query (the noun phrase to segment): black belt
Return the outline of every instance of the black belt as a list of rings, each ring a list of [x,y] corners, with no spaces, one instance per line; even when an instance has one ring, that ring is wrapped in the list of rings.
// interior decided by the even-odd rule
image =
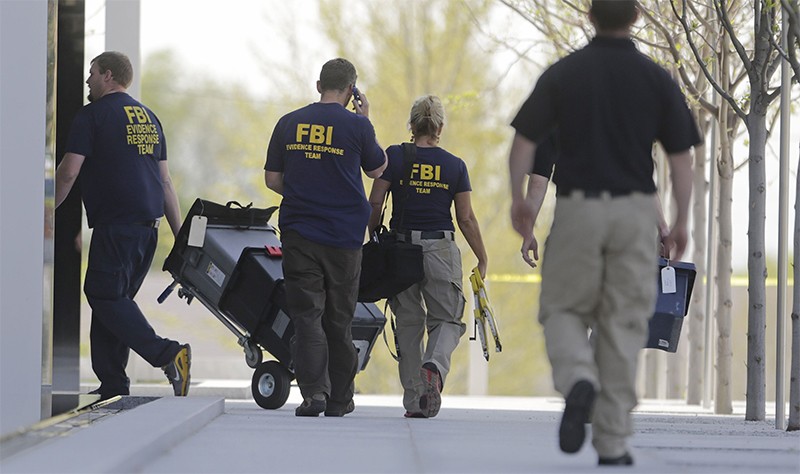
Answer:
[[[621,191],[599,190],[566,189],[562,189],[557,186],[556,196],[571,197],[582,197],[586,199],[611,198],[621,197],[630,195],[634,191]]]
[[[406,239],[411,239],[414,232],[418,232],[420,240],[434,240],[445,239],[454,240],[454,232],[450,231],[401,231],[403,232],[398,232],[398,236],[404,237]]]
[[[156,219],[154,220],[141,221],[126,223],[99,223],[94,225],[94,227],[111,226],[141,226],[151,228],[155,228],[155,229],[159,228],[160,219]]]
[[[136,222],[133,224],[146,227],[153,228],[159,228],[160,223],[160,219],[157,219],[153,220]]]

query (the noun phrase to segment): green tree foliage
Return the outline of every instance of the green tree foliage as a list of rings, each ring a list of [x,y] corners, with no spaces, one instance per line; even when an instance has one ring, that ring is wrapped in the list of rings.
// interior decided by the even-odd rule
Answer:
[[[498,275],[532,273],[519,257],[519,240],[510,228],[508,216],[507,156],[512,130],[507,124],[523,97],[517,93],[509,104],[498,86],[506,71],[496,71],[493,48],[480,43],[481,25],[489,21],[493,4],[484,0],[345,2],[332,0],[319,3],[322,31],[337,55],[352,59],[359,72],[359,85],[371,102],[370,117],[383,147],[410,139],[406,121],[414,99],[425,94],[437,94],[445,103],[447,119],[441,145],[467,162],[473,187],[472,200],[490,258],[488,283],[503,342],[503,352],[491,354],[489,387],[492,395],[540,395],[551,391],[540,327],[536,321],[538,284],[501,282]],[[324,59],[317,58],[299,29],[277,23],[278,9],[270,12],[268,31],[282,40],[290,60],[280,59],[273,48],[264,52],[265,89],[271,93],[268,99],[254,99],[241,85],[214,81],[187,71],[171,52],[161,52],[146,59],[143,80],[143,101],[156,112],[164,125],[170,152],[170,167],[185,212],[197,196],[221,202],[233,199],[263,207],[280,203],[280,197],[266,189],[263,183],[264,155],[274,124],[280,116],[317,98],[313,87],[316,77],[304,72],[309,62],[321,61],[310,69],[316,74]],[[400,393],[396,363],[379,340],[367,370],[357,378],[357,389],[370,393]],[[454,359],[446,393],[466,393],[469,347],[478,343],[467,341],[473,330],[469,326]],[[477,262],[463,238],[458,238],[463,257],[465,295],[472,299],[467,275]],[[154,262],[159,266],[173,242],[167,230],[162,230],[161,248]],[[470,320],[471,302],[466,302],[465,322]],[[532,80],[518,88],[527,93],[533,85]],[[387,324],[389,346],[393,346],[391,330]],[[368,193],[372,181],[364,178]]]
[[[263,182],[263,167],[270,130],[280,111],[275,105],[252,99],[242,85],[222,83],[207,77],[199,77],[186,69],[171,51],[160,51],[147,58],[143,67],[142,86],[143,102],[157,114],[164,128],[168,147],[168,158],[171,174],[176,187],[184,214],[197,197],[223,203],[235,200],[245,205],[251,202],[259,208],[279,204],[279,197],[267,191]],[[173,243],[169,226],[164,224],[160,232],[159,247],[153,264],[160,267]]]

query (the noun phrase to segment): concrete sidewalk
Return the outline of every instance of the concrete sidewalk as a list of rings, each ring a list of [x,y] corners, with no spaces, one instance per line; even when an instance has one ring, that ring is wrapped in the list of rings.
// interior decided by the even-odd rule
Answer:
[[[1,473],[44,472],[240,473],[259,472],[298,473],[460,473],[585,472],[668,473],[683,472],[800,473],[800,432],[788,433],[774,429],[774,422],[745,422],[742,415],[716,416],[678,402],[643,401],[635,415],[636,431],[632,444],[636,465],[626,468],[596,467],[597,458],[588,441],[579,453],[567,456],[558,450],[557,429],[563,403],[555,398],[444,397],[441,413],[434,419],[404,419],[400,396],[356,395],[356,411],[343,418],[296,418],[293,411],[301,399],[295,386],[286,405],[278,410],[263,410],[251,400],[228,399],[196,393],[186,399],[166,397],[126,410],[13,454],[0,461]]]

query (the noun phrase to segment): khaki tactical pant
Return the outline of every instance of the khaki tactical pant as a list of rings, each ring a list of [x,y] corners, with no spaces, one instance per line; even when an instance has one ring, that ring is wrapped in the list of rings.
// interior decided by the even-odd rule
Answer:
[[[581,379],[589,380],[598,390],[592,420],[593,444],[600,457],[618,457],[627,451],[627,439],[632,433],[631,411],[636,405],[635,378],[638,352],[646,342],[649,319],[654,311],[657,288],[657,259],[656,236],[657,217],[654,196],[635,193],[628,196],[590,199],[578,195],[558,196],[552,230],[547,240],[543,262],[539,321],[543,327],[555,388],[566,397],[573,385]],[[595,346],[590,345],[587,332],[591,327]]]
[[[400,380],[404,390],[403,402],[405,409],[411,412],[420,412],[419,398],[424,392],[424,386],[419,374],[422,363],[435,362],[444,383],[450,368],[451,356],[467,327],[462,321],[465,303],[462,287],[461,255],[457,245],[451,239],[421,240],[413,235],[412,242],[423,246],[425,276],[423,280],[393,298],[389,304],[396,317],[396,335],[400,359],[398,364]],[[427,344],[423,344],[423,336],[427,330]]]

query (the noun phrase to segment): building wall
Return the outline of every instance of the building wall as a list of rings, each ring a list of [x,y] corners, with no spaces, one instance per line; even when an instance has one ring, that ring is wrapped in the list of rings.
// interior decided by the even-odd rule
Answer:
[[[45,139],[47,72],[48,2],[43,0],[30,1],[0,1],[0,435],[40,420],[42,414],[43,360],[43,274],[45,170],[46,143]]]

